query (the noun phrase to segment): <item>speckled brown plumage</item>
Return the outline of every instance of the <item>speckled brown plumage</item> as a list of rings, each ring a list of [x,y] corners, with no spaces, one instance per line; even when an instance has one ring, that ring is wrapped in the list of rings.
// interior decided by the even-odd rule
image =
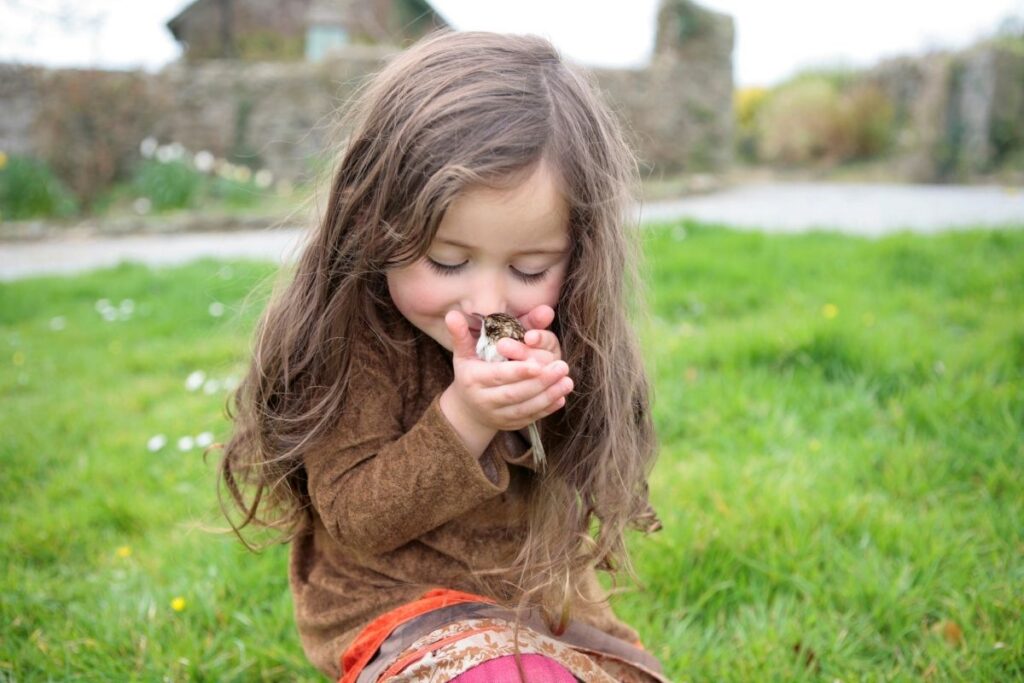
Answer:
[[[476,347],[477,356],[484,360],[490,362],[497,362],[508,360],[497,351],[496,344],[501,338],[510,338],[520,342],[525,340],[525,329],[522,325],[514,316],[503,313],[493,313],[486,315],[478,315],[482,320],[481,334]],[[533,449],[534,461],[538,470],[543,471],[546,463],[546,454],[543,447],[537,422],[531,422],[528,427],[531,445]]]

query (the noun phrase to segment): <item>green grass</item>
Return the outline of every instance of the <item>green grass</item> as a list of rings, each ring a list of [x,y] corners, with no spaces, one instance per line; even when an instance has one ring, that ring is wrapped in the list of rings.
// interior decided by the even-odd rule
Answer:
[[[636,565],[646,589],[618,597],[617,612],[636,627],[674,680],[934,680],[1003,681],[1024,677],[1024,231],[983,231],[871,241],[825,234],[766,236],[690,224],[652,228],[648,238],[651,316],[643,338],[656,388],[656,418],[662,449],[652,480],[652,498],[666,525],[662,533],[632,539]],[[69,279],[43,278],[0,285],[0,541],[4,550],[0,589],[0,680],[318,680],[302,654],[294,628],[283,546],[253,557],[232,538],[207,531],[221,524],[213,488],[216,454],[205,464],[200,449],[178,451],[177,438],[207,431],[225,439],[224,392],[187,391],[185,378],[196,369],[219,381],[241,373],[252,326],[274,271],[269,264],[204,262],[162,271],[129,265]],[[105,297],[114,307],[131,298],[133,313],[107,323],[95,305]],[[147,450],[148,438],[164,433],[170,443],[157,453]],[[215,300],[226,307],[221,318],[208,313]]]

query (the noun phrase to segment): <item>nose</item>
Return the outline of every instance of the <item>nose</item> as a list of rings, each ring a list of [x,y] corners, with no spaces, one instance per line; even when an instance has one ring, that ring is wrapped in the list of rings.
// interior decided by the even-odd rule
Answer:
[[[471,279],[469,283],[469,289],[465,294],[461,303],[464,312],[485,315],[498,312],[506,312],[507,306],[505,287],[501,275],[487,272],[481,272]]]

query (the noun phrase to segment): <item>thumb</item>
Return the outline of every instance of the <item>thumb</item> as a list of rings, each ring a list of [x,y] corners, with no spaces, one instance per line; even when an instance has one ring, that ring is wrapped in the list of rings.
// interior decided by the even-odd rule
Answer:
[[[469,331],[468,325],[463,315],[457,311],[449,311],[444,318],[445,323],[452,338],[453,346],[452,350],[455,357],[468,358],[476,358],[475,343],[472,336]]]

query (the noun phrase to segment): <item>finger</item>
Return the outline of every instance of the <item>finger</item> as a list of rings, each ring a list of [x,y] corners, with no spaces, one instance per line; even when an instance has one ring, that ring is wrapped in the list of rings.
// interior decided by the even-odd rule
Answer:
[[[542,367],[539,363],[529,362],[510,361],[506,362],[489,363],[481,362],[476,368],[474,374],[474,380],[479,384],[486,387],[495,387],[514,384],[523,380],[534,378],[541,374]]]
[[[521,361],[526,360],[528,356],[529,348],[521,342],[510,338],[503,338],[498,340],[496,347],[499,353],[508,360]]]
[[[512,406],[508,407],[507,412],[512,420],[522,420],[524,425],[541,418],[563,405],[565,397],[572,391],[572,380],[566,376],[550,386],[543,391]]]
[[[548,328],[554,320],[555,314],[553,308],[550,306],[542,304],[534,308],[528,313],[524,322],[524,326],[527,330],[542,329]]]
[[[567,401],[567,396],[563,396],[556,401],[543,411],[541,415],[534,419],[542,419],[556,412],[564,407]]]
[[[558,339],[554,333],[548,330],[529,330],[525,336],[525,343],[532,348],[543,349],[553,353],[560,353],[560,344]]]
[[[477,358],[475,348],[475,344],[464,316],[457,311],[449,311],[445,316],[444,321],[452,338],[453,346],[452,350],[454,355],[461,358]]]
[[[568,368],[563,362],[553,364],[542,372],[539,376],[492,388],[487,398],[496,406],[511,406],[524,403],[545,392],[550,392],[551,400],[570,392],[573,387],[573,380],[567,376]]]
[[[520,345],[515,351],[516,356],[515,360],[537,366],[543,368],[560,359],[558,355],[549,351],[542,349],[536,349]]]

